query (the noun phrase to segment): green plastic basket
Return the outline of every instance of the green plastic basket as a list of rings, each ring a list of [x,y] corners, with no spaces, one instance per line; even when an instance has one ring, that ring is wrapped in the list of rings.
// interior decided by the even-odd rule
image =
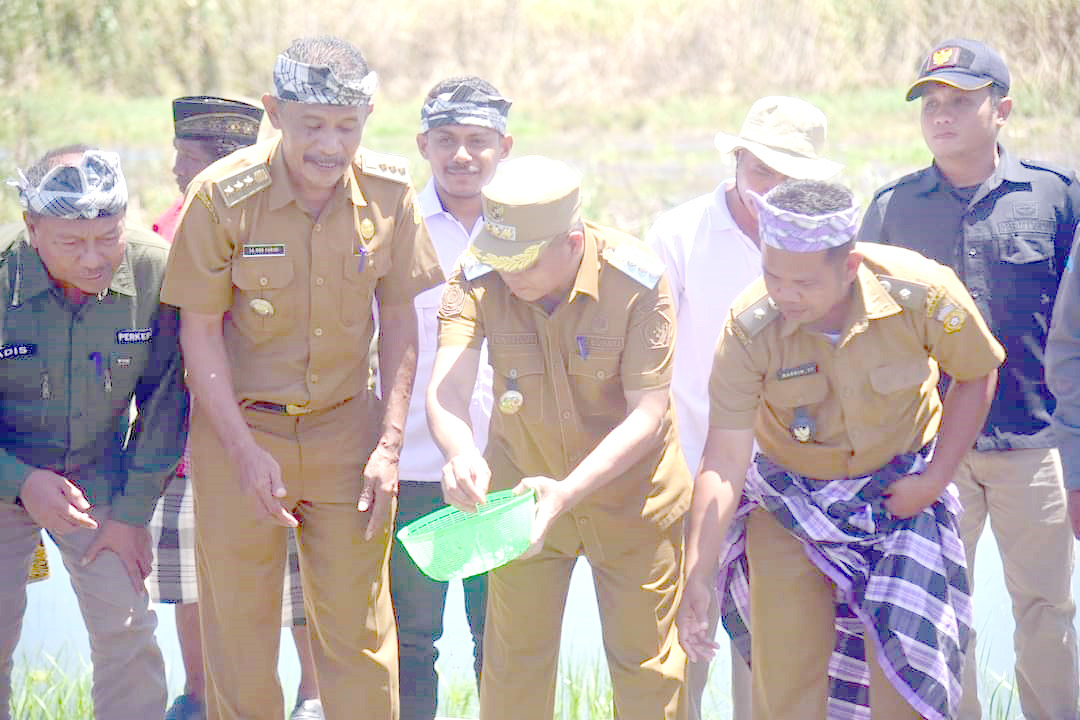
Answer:
[[[447,507],[428,514],[410,523],[397,532],[397,537],[418,567],[430,578],[442,581],[473,576],[501,566],[516,558],[528,548],[535,505],[535,496],[533,490],[516,496],[511,489],[488,494],[488,502],[478,505],[476,513],[468,513],[453,507]]]

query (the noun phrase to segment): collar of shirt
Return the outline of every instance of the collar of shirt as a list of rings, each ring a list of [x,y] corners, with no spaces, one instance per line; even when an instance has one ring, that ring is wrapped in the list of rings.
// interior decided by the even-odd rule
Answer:
[[[572,303],[579,294],[586,294],[591,296],[595,299],[599,299],[599,274],[600,270],[599,251],[593,227],[590,223],[584,222],[584,244],[582,258],[574,284],[569,295],[568,301]]]
[[[852,290],[851,302],[840,341],[835,347],[843,346],[851,336],[866,330],[870,320],[880,319],[900,313],[902,309],[883,286],[875,274],[864,265],[860,264]],[[795,332],[801,325],[784,318],[780,336],[786,338]]]
[[[284,156],[281,150],[281,139],[280,134],[270,152],[268,163],[270,170],[270,175],[273,181],[268,191],[268,206],[270,210],[277,210],[297,200],[285,163]],[[363,207],[368,205],[359,184],[356,173],[357,159],[355,158],[348,165],[342,181],[338,185],[334,196],[325,207],[330,208],[337,204],[342,193],[347,193],[354,206]]]
[[[440,216],[450,222],[455,223],[465,231],[470,237],[474,237],[483,223],[483,217],[479,215],[471,230],[464,227],[458,219],[444,207],[438,193],[434,178],[431,178],[426,184],[422,190],[417,194],[415,202],[424,220],[428,222],[436,216]]]
[[[41,293],[49,291],[55,286],[38,254],[30,245],[24,230],[19,238],[16,256],[17,272],[11,303],[14,307]],[[134,297],[136,293],[134,276],[129,259],[129,250],[125,248],[125,253],[110,282],[109,291]]]
[[[997,144],[998,162],[993,172],[979,187],[972,199],[970,205],[974,205],[1004,182],[1021,182],[1021,178],[1024,171],[1018,160],[1009,154],[1002,145]],[[918,190],[920,194],[927,195],[936,191],[948,191],[952,189],[952,185],[941,172],[935,162],[929,167],[920,180]]]

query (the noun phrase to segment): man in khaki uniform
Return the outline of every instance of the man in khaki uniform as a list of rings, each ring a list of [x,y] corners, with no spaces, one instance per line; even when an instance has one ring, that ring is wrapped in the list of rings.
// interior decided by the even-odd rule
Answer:
[[[440,310],[440,339],[428,395],[428,424],[449,462],[443,470],[444,495],[449,503],[471,511],[490,489],[535,489],[538,499],[530,547],[525,556],[490,573],[479,714],[486,718],[550,719],[553,713],[560,627],[571,572],[578,556],[584,553],[593,569],[617,718],[685,718],[685,655],[677,642],[674,618],[680,592],[682,517],[690,502],[690,478],[677,442],[669,391],[675,333],[672,301],[660,261],[633,238],[580,220],[579,176],[563,163],[534,156],[505,162],[482,192],[485,224],[470,246],[471,256],[449,281]],[[486,453],[477,450],[469,424],[469,398],[485,337],[494,374],[493,391],[495,404]]]
[[[718,346],[710,382],[710,428],[694,498],[688,538],[686,595],[680,613],[680,640],[692,659],[714,652],[706,614],[718,557],[723,620],[735,643],[752,662],[755,718],[802,720],[863,717],[868,710],[880,718],[953,718],[960,698],[960,676],[971,625],[970,597],[956,520],[959,507],[950,478],[985,418],[1004,352],[988,330],[969,295],[952,271],[909,250],[853,243],[858,214],[845,187],[815,181],[787,181],[758,201],[763,275],[736,300]],[[936,390],[939,367],[956,379],[943,405]],[[761,447],[751,467],[754,436]]]
[[[331,720],[354,717],[361,707],[366,718],[396,719],[398,706],[396,640],[387,569],[402,430],[415,367],[417,329],[412,300],[416,294],[441,282],[444,276],[415,207],[403,160],[358,150],[377,80],[356,48],[333,37],[297,39],[276,61],[274,94],[262,97],[268,116],[282,134],[215,163],[192,182],[170,260],[162,296],[181,308],[183,345],[195,404],[191,445],[195,491],[198,572],[209,718],[280,718],[283,704],[276,670],[280,608],[287,533],[296,527],[306,608],[324,710]],[[379,349],[384,410],[367,386],[374,294],[381,326]]]

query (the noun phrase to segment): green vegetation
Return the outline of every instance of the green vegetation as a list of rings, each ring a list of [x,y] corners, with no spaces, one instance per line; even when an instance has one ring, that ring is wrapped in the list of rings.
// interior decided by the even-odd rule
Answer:
[[[34,669],[18,669],[13,682],[12,705],[12,720],[92,720],[91,681],[89,667],[80,672],[66,672],[54,658],[43,656],[34,663]],[[563,662],[556,687],[555,720],[594,720],[612,716],[612,690],[609,676],[603,663]],[[438,717],[459,718],[478,718],[478,701],[472,678],[463,673],[441,678]],[[990,720],[1015,720],[1020,717],[1015,686],[1008,679],[990,674],[991,690],[983,711]],[[704,700],[704,717],[710,719],[728,717],[729,707],[725,697],[726,687],[719,688],[721,682],[710,677]]]

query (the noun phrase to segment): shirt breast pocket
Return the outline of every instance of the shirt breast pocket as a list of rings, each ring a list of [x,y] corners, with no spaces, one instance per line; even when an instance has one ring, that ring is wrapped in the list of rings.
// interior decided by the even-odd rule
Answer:
[[[535,352],[497,352],[489,349],[493,371],[493,383],[494,411],[507,417],[515,416],[526,422],[538,422],[543,420],[545,362],[538,348]],[[514,391],[520,393],[521,405],[514,413],[515,401]]]
[[[871,387],[877,394],[886,397],[895,396],[906,391],[916,391],[931,376],[931,368],[928,359],[915,360],[889,364],[872,369],[869,374]]]
[[[620,357],[616,355],[609,356],[593,355],[584,358],[576,354],[569,356],[568,373],[574,392],[574,398],[582,415],[601,415],[618,414],[616,409],[625,408],[625,398],[619,377]]]
[[[363,322],[369,317],[372,307],[371,301],[377,281],[385,272],[386,254],[378,248],[365,248],[363,253],[346,255],[343,262],[343,284],[340,300],[342,321],[345,326],[352,326]]]
[[[286,256],[233,260],[232,279],[236,289],[231,313],[233,325],[252,342],[260,343],[289,331],[294,323],[296,302],[292,300],[294,271],[292,259]]]
[[[824,375],[815,372],[815,374],[781,380],[776,380],[767,384],[764,393],[768,405],[793,412],[795,408],[803,407],[810,408],[823,402],[828,394],[828,381]]]

